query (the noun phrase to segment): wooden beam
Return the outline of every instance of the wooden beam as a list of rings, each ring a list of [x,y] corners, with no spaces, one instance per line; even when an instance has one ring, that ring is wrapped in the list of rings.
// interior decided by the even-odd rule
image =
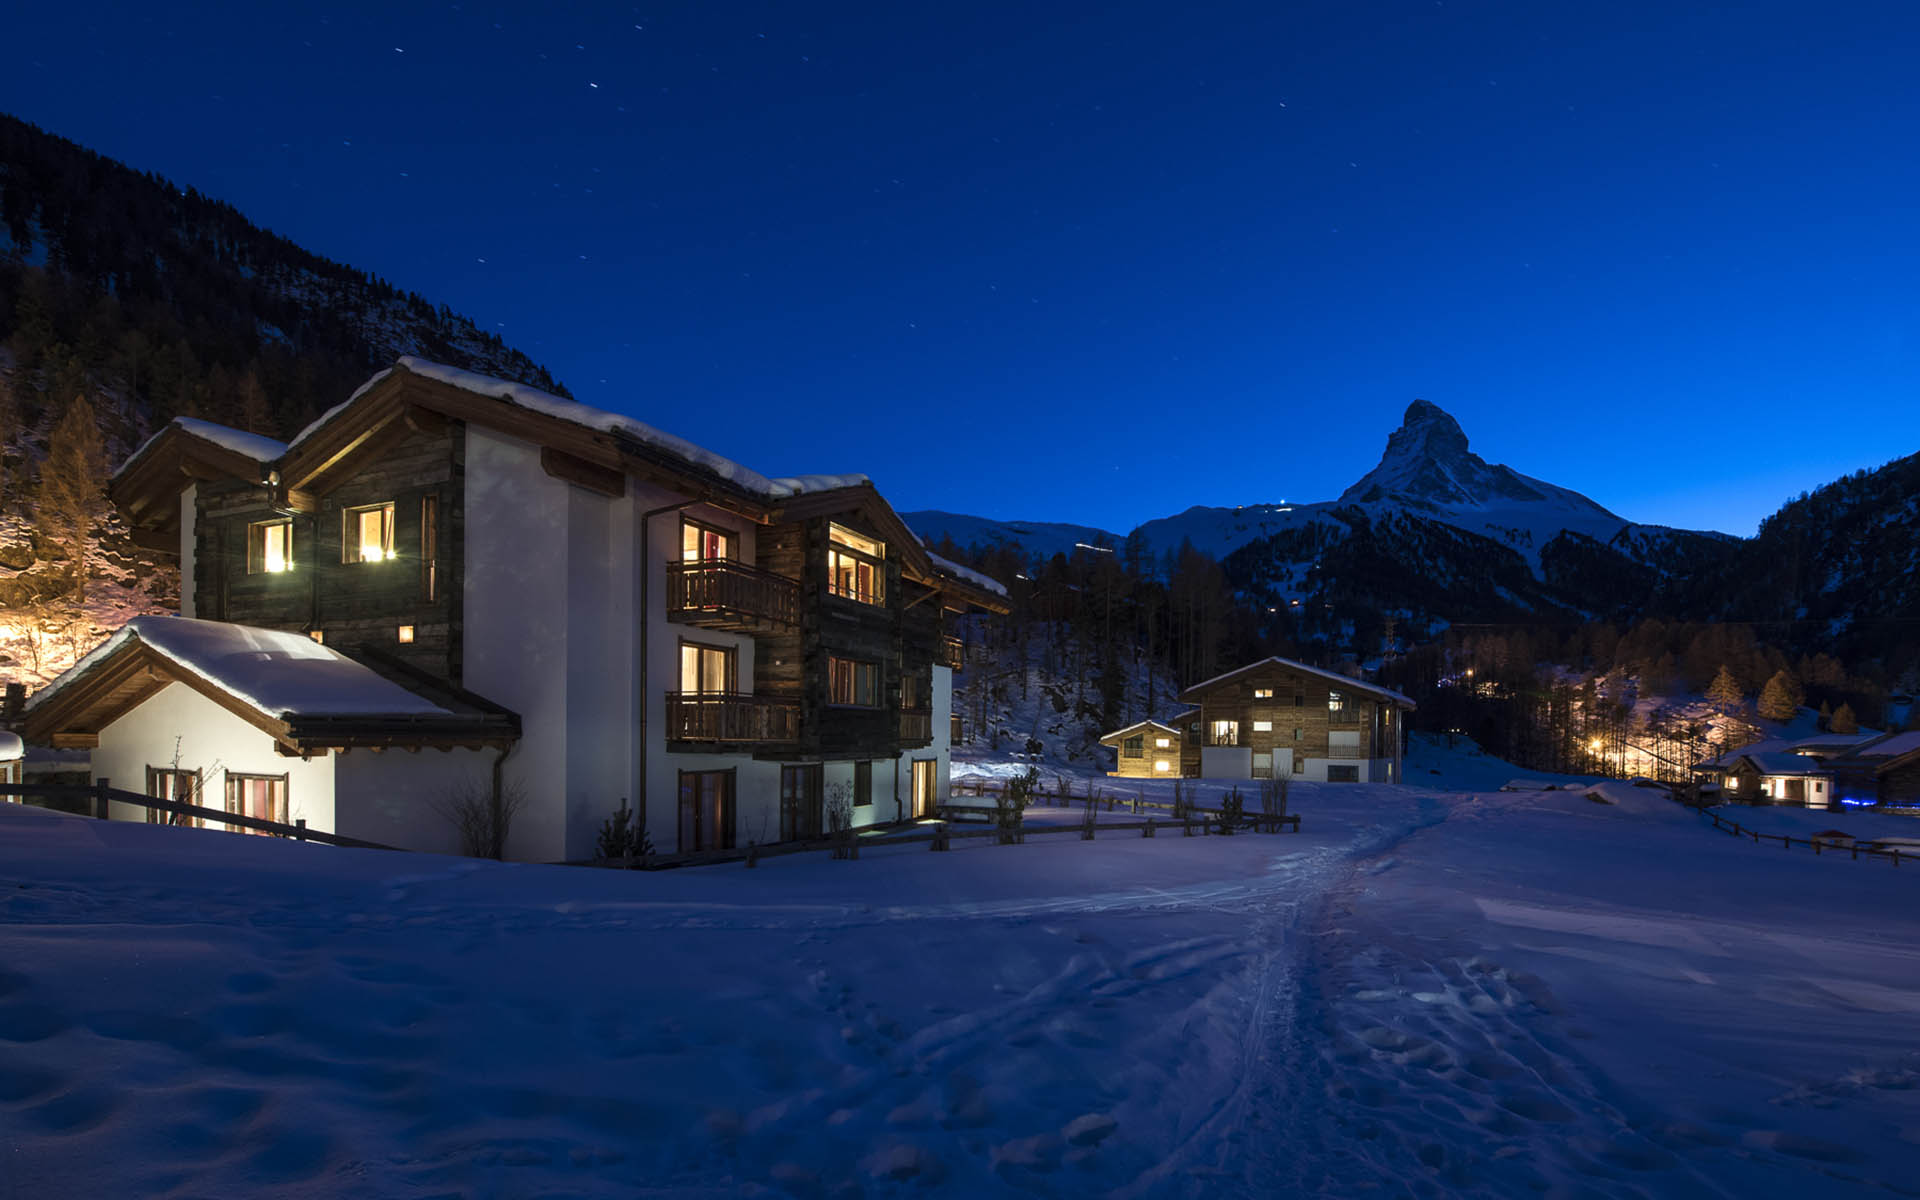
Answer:
[[[177,530],[172,532],[142,528],[135,528],[130,531],[130,540],[137,546],[150,552],[177,556],[180,551],[180,537]]]
[[[448,417],[417,405],[409,405],[405,412],[403,420],[407,428],[413,433],[437,435],[444,432],[449,424]]]
[[[55,749],[95,749],[99,743],[99,735],[95,733],[86,733],[71,732],[53,734],[49,740]]]
[[[550,447],[541,447],[541,465],[546,474],[570,484],[614,498],[625,496],[625,471],[601,466]]]

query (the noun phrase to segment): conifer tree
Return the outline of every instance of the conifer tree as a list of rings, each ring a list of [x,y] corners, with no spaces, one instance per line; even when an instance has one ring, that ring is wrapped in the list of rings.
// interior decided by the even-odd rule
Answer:
[[[1816,723],[1816,728],[1822,731],[1831,731],[1833,713],[1828,702],[1823,700],[1820,706]]]
[[[1769,720],[1780,722],[1789,722],[1797,715],[1798,707],[1793,694],[1793,681],[1785,669],[1777,672],[1766,682],[1759,697],[1758,708],[1760,715]]]
[[[106,474],[105,451],[92,404],[82,394],[76,395],[49,438],[47,456],[41,467],[34,511],[42,534],[65,552],[76,599],[84,602],[91,555],[91,529],[107,513],[104,486]]]
[[[1729,714],[1740,707],[1744,701],[1744,692],[1730,670],[1726,665],[1722,665],[1705,693],[1707,698],[1722,714]]]
[[[1859,730],[1858,722],[1854,711],[1849,704],[1843,702],[1839,708],[1834,712],[1831,723],[1833,732],[1840,734],[1857,734]]]

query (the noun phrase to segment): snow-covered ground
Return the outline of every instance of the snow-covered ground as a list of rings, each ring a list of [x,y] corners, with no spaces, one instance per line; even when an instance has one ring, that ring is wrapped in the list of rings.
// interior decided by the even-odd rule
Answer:
[[[0,804],[0,1195],[532,1196],[949,1194],[1286,1195],[1828,1195],[1913,1190],[1920,1177],[1920,872],[1730,839],[1654,793],[1612,785],[1606,805],[1575,791],[1470,795],[1437,786],[1493,787],[1520,772],[1494,760],[1425,745],[1409,776],[1436,786],[1295,785],[1299,835],[1036,837],[1017,847],[965,839],[940,856],[914,846],[644,875],[297,846],[221,833],[95,822]]]

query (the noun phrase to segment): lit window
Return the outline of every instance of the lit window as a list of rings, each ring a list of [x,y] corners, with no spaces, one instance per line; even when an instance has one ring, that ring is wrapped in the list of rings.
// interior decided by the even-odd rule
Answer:
[[[1271,720],[1256,720],[1251,723],[1253,732],[1271,733],[1273,728]]]
[[[735,558],[735,539],[731,532],[685,520],[683,524],[682,551],[682,561],[705,561],[728,560]]]
[[[876,707],[879,702],[879,671],[876,663],[830,657],[828,661],[829,671],[829,702],[833,704],[867,707]]]
[[[1331,690],[1328,694],[1328,711],[1333,718],[1338,719],[1346,714],[1348,707],[1346,698],[1341,693]]]
[[[309,632],[310,639],[319,644],[324,644],[325,636],[323,630],[316,629]]]
[[[683,642],[681,646],[681,691],[699,693],[729,693],[734,690],[735,674],[735,655],[731,649]]]
[[[1162,759],[1160,760],[1155,760],[1154,769],[1156,773],[1169,773],[1171,769],[1170,763],[1166,760]]]
[[[286,572],[293,567],[291,539],[292,520],[276,520],[253,523],[248,526],[248,557],[247,570],[249,574]]]
[[[1170,748],[1170,739],[1166,737],[1157,737],[1155,740],[1155,745],[1157,749],[1165,749]]]
[[[857,533],[837,524],[832,524],[829,531],[828,572],[830,589],[834,595],[881,606],[885,603],[884,587],[885,571],[884,562],[885,544],[877,540]]]
[[[1253,691],[1253,697],[1256,699],[1272,699],[1274,690],[1270,687],[1256,687]]]
[[[401,644],[412,644],[415,639],[415,626],[410,625],[402,625],[398,627],[398,642]]]
[[[394,559],[394,507],[391,501],[380,504],[347,509],[343,514],[343,542],[342,561],[347,563],[384,561]]]
[[[1209,723],[1209,744],[1217,746],[1231,746],[1239,744],[1239,722],[1235,720],[1215,720]]]

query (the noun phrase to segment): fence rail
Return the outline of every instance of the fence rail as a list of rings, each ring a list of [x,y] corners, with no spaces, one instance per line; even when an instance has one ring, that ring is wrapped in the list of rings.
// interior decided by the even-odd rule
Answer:
[[[1748,837],[1757,845],[1778,841],[1784,849],[1790,850],[1794,845],[1810,847],[1816,856],[1827,853],[1848,854],[1856,861],[1862,856],[1888,858],[1896,868],[1901,864],[1902,852],[1899,846],[1880,848],[1867,839],[1869,845],[1863,847],[1858,840],[1849,838],[1844,845],[1838,839],[1796,838],[1789,835],[1765,833],[1743,827],[1737,822],[1725,819],[1708,808],[1698,808],[1698,812],[1712,821],[1714,828],[1735,837]],[[1911,849],[1904,856],[1910,861],[1916,858],[1916,853]]]
[[[350,848],[396,850],[400,848],[307,828],[303,819],[291,824],[276,822],[198,805],[161,799],[110,787],[104,782],[90,786],[0,783],[0,796],[19,796],[23,803],[64,799],[95,819],[110,819],[110,803],[128,804],[173,815],[191,817],[229,827],[254,830],[288,838]],[[52,807],[42,802],[37,807]]]

